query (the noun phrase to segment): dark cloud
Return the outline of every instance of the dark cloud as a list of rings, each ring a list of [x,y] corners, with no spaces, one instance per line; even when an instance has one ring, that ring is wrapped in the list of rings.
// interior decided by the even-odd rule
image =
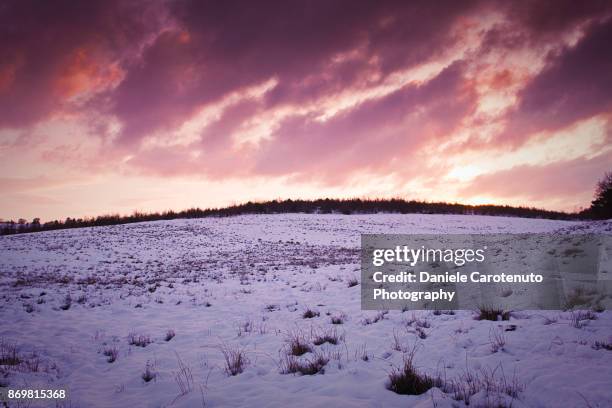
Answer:
[[[518,93],[518,101],[504,118],[507,127],[491,141],[517,146],[537,131],[558,129],[611,110],[612,68],[612,26],[610,2],[540,1],[497,2],[481,1],[359,1],[349,0],[292,2],[280,1],[171,1],[167,2],[95,1],[11,1],[0,3],[0,129],[16,128],[27,137],[27,128],[58,113],[86,117],[92,133],[110,136],[114,118],[121,125],[118,137],[105,139],[96,166],[122,162],[129,155],[127,165],[150,174],[167,175],[202,174],[215,178],[258,175],[289,176],[341,183],[356,170],[370,170],[385,174],[415,170],[411,156],[428,143],[446,142],[468,117],[473,125],[489,119],[472,117],[478,96],[473,92],[479,79],[469,76],[490,61],[484,58],[528,47],[534,52],[554,46],[544,68]],[[351,107],[324,121],[318,121],[317,100],[331,100],[346,91],[361,90],[384,83],[391,75],[437,58],[466,41],[474,41],[472,51],[430,80],[418,84],[412,83]],[[231,93],[245,97],[227,108],[188,145],[171,143],[176,130],[202,108],[213,106]],[[278,108],[292,112],[258,144],[236,145],[233,140],[242,125]],[[521,74],[504,65],[482,88],[506,89],[521,81]],[[463,34],[489,17],[493,11],[505,17],[496,25],[478,34],[482,44]],[[274,79],[274,88],[258,98],[248,99],[243,91]],[[574,47],[559,47],[559,37],[582,28],[585,34]],[[154,147],[143,142],[153,134],[163,141]],[[315,109],[305,114],[294,108],[314,105]],[[576,174],[583,174],[576,162]]]
[[[612,54],[609,49],[612,42],[612,18],[605,23],[593,24],[576,46],[564,49],[550,56],[545,69],[526,85],[519,94],[519,103],[507,117],[508,125],[498,140],[505,140],[515,143],[526,138],[532,133],[543,130],[558,130],[582,119],[587,119],[595,115],[611,111],[612,95],[609,90],[612,89]]]
[[[537,1],[529,0],[521,0],[523,1],[503,2],[502,6],[506,11],[508,19],[520,29],[527,31],[530,37],[555,36],[594,18],[604,17],[612,12],[612,6],[608,0],[595,0],[579,2],[572,0],[541,0]]]
[[[370,81],[374,72],[381,78],[395,70],[412,66],[452,45],[454,40],[449,31],[456,18],[471,9],[471,2],[376,2],[335,1],[331,2],[259,2],[255,5],[242,2],[179,2],[171,4],[176,30],[162,34],[144,54],[142,60],[132,68],[117,90],[115,112],[125,125],[122,141],[137,141],[151,131],[173,126],[189,117],[195,109],[216,100],[229,92],[275,78],[279,83],[266,99],[268,107],[283,103],[303,103],[340,90],[349,85],[362,85]],[[347,54],[346,60],[342,60],[341,54]]]
[[[0,3],[0,127],[15,127],[26,126],[44,118],[51,113],[66,108],[65,102],[86,80],[97,81],[110,80],[109,64],[116,61],[123,61],[133,53],[144,38],[159,25],[156,21],[156,7],[116,1],[61,1],[43,2],[26,1],[8,1]]]

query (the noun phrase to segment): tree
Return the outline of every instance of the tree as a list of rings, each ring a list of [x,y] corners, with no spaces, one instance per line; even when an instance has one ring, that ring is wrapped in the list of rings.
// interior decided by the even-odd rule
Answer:
[[[612,171],[611,171],[604,174],[603,178],[597,183],[594,200],[592,201],[590,211],[594,218],[603,219],[608,219],[612,218]]]

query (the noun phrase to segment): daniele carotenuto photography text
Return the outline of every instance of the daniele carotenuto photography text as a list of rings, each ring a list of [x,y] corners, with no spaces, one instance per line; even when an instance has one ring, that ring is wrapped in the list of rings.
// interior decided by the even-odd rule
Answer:
[[[343,407],[494,408],[600,408],[612,406],[612,2],[608,0],[312,1],[241,0],[0,0],[0,408],[151,408]]]

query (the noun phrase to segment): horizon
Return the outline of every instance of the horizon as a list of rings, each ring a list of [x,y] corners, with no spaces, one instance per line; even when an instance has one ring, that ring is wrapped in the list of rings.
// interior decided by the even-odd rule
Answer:
[[[268,201],[281,197],[346,199],[356,197],[462,203],[466,205],[511,205],[574,213],[590,205],[596,183],[612,164],[612,56],[608,50],[612,37],[612,7],[610,2],[474,2],[406,3],[397,2],[261,3],[256,9],[228,3],[186,2],[128,3],[120,0],[107,2],[51,2],[9,1],[0,10],[0,117],[0,219],[54,220],[108,214],[223,207],[250,201]]]
[[[97,218],[112,217],[118,216],[122,219],[126,219],[133,216],[160,216],[164,214],[171,213],[178,215],[194,210],[204,212],[211,211],[213,212],[248,206],[250,204],[258,204],[267,205],[275,203],[300,202],[308,202],[313,203],[319,201],[324,201],[328,200],[333,202],[354,201],[358,200],[362,202],[380,202],[385,203],[393,201],[400,201],[406,203],[415,203],[430,206],[442,205],[472,207],[476,209],[490,207],[506,207],[510,209],[519,209],[532,210],[537,212],[571,216],[579,216],[580,212],[557,211],[544,208],[519,205],[514,206],[505,204],[493,204],[489,203],[477,204],[468,204],[459,202],[427,201],[399,198],[401,197],[381,198],[347,197],[339,198],[319,198],[314,199],[292,198],[278,198],[267,200],[254,200],[232,203],[224,206],[214,207],[203,207],[199,206],[177,209],[164,209],[157,211],[146,211],[134,210],[130,212],[122,213],[101,213],[93,215],[88,215],[76,217],[70,216],[64,218],[48,219],[37,217],[41,225],[46,223],[57,222],[63,222],[69,219],[76,221],[89,221]],[[17,223],[19,219],[24,219],[27,224],[31,224],[34,218],[29,220],[22,217],[10,219],[5,219],[0,216],[0,223]],[[302,213],[309,213],[302,211],[280,211],[268,213],[271,214]],[[444,215],[457,215],[462,213],[431,212],[425,214]],[[396,213],[395,211],[379,211],[380,214],[391,214]],[[357,209],[355,212],[351,212],[350,215],[354,215],[361,214]],[[169,219],[190,218],[199,218],[197,217],[177,217]],[[242,215],[251,214],[247,212],[232,215]],[[513,216],[508,214],[501,214],[501,216]],[[418,212],[408,212],[408,214],[420,213]],[[367,211],[362,214],[371,214]]]

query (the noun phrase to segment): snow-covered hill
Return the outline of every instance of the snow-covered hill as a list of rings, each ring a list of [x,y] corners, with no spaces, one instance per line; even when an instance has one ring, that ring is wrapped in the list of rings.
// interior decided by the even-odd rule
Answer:
[[[612,350],[612,312],[513,312],[509,321],[474,320],[474,311],[436,314],[432,312],[369,312],[360,310],[359,267],[360,233],[494,233],[570,231],[612,232],[611,223],[585,223],[499,217],[437,215],[313,215],[287,214],[152,222],[139,224],[68,230],[0,237],[0,385],[23,388],[67,387],[70,396],[63,406],[82,407],[173,407],[284,406],[327,407],[432,406],[593,407],[612,407]],[[389,374],[401,368],[410,355],[419,374],[437,378],[435,386],[421,395],[400,395],[388,389]]]

